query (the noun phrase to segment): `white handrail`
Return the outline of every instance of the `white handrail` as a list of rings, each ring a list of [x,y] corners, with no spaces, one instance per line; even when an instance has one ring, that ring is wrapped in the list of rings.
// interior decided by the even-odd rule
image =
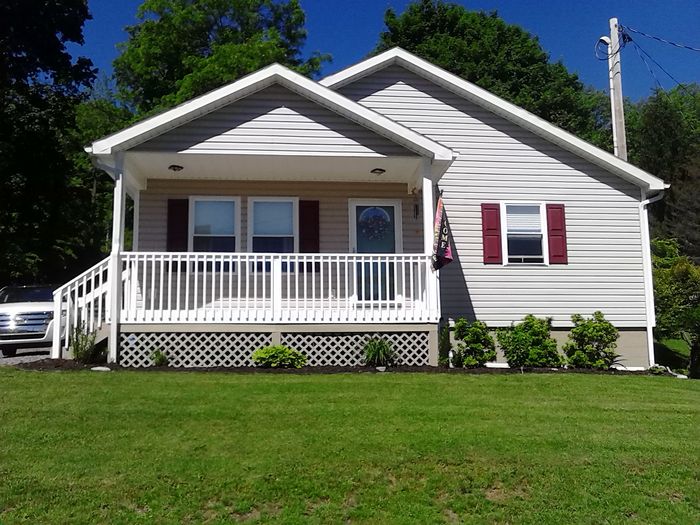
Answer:
[[[437,322],[439,315],[429,257],[423,254],[325,254],[285,253],[123,252],[121,256],[124,272],[123,304],[120,322],[141,324],[174,323],[381,323]]]
[[[52,350],[51,354],[52,358],[61,358],[64,351],[68,349],[73,332],[76,327],[81,327],[88,332],[94,332],[100,329],[109,319],[107,296],[109,288],[109,258],[105,258],[53,292],[54,312]]]

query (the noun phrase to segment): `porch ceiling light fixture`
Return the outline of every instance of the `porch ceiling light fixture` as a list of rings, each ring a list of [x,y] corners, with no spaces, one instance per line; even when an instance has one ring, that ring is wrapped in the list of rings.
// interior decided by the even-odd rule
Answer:
[[[385,169],[379,168],[374,168],[369,172],[377,176],[383,175],[386,171]]]
[[[175,172],[178,172],[183,170],[184,169],[183,166],[174,164],[172,164],[168,166],[168,170]]]

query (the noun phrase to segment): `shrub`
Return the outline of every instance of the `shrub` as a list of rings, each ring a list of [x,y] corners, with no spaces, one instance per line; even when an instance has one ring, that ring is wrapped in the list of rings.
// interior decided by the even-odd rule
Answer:
[[[160,349],[156,349],[151,356],[154,365],[160,367],[164,366],[168,366],[169,362],[169,358],[168,358],[167,354]]]
[[[363,350],[365,362],[367,366],[390,366],[396,363],[396,355],[393,349],[392,343],[382,338],[370,338],[365,344]]]
[[[470,368],[482,366],[487,362],[495,360],[496,356],[495,345],[494,340],[490,333],[486,324],[480,321],[475,321],[471,323],[460,317],[455,324],[455,340],[458,341],[457,347],[457,351],[453,353],[453,366],[462,366]]]
[[[506,329],[501,329],[497,331],[498,342],[510,367],[518,368],[525,367],[550,367],[562,365],[562,359],[557,350],[557,342],[550,337],[551,323],[551,318],[542,319],[528,314],[521,322]]]
[[[282,345],[276,345],[258,349],[252,354],[252,360],[258,366],[264,368],[301,368],[307,363],[307,357],[300,352]]]
[[[450,330],[449,325],[445,325],[439,332],[438,347],[438,365],[444,367],[448,367],[450,363],[450,359],[449,354],[452,349],[450,338]]]
[[[608,321],[604,317],[602,312],[596,310],[591,318],[586,318],[576,313],[571,318],[574,326],[569,334],[569,341],[563,347],[569,365],[579,368],[609,369],[616,361],[619,356],[615,351],[619,334],[617,329]]]
[[[96,363],[104,361],[105,353],[103,348],[99,348],[95,345],[96,333],[87,331],[82,324],[73,328],[70,335],[69,349],[72,354],[74,360],[85,364]]]

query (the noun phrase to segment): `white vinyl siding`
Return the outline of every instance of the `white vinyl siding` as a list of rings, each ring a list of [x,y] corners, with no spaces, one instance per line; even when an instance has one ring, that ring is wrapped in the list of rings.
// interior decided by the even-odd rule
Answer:
[[[385,138],[281,86],[275,85],[262,90],[135,147],[133,151],[173,151],[191,153],[223,153],[257,154],[261,153],[303,155],[310,153],[377,157],[390,156],[414,156],[414,154]]]
[[[639,188],[443,88],[397,66],[391,66],[339,89],[342,94],[454,150],[459,156],[439,183],[456,248],[455,262],[441,270],[441,298],[444,318],[473,316],[493,326],[506,326],[529,313],[553,317],[555,326],[569,326],[572,313],[588,314],[601,309],[618,327],[644,327],[646,323]],[[569,264],[545,266],[521,265],[483,265],[480,204],[519,201],[565,204]]]

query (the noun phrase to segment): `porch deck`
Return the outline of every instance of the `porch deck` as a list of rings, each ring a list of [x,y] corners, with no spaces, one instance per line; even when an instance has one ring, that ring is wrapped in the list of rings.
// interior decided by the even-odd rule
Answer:
[[[430,256],[423,254],[325,254],[123,252],[117,257],[106,259],[55,292],[55,315],[67,329],[63,342],[57,336],[54,341],[54,354],[57,358],[69,345],[73,330],[78,326],[90,331],[99,331],[112,322],[110,294],[116,293],[120,307],[119,323],[152,325],[301,324],[373,324],[392,323],[421,324],[438,323],[440,313],[437,280],[430,268]],[[112,279],[114,266],[122,277],[115,284]]]

